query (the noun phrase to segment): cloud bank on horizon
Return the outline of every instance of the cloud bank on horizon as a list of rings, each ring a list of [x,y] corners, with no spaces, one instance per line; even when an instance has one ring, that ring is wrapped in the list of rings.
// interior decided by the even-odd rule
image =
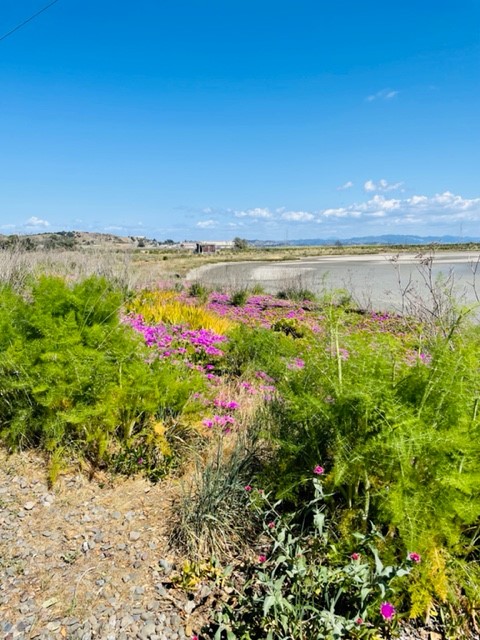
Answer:
[[[79,219],[72,224],[55,222],[33,215],[21,224],[0,224],[0,233],[40,233],[53,230],[81,230],[114,233],[118,235],[139,235],[160,238],[176,236],[175,240],[192,239],[227,239],[237,235],[251,239],[283,239],[287,230],[290,239],[345,238],[355,235],[382,235],[386,233],[425,235],[477,235],[480,228],[480,197],[467,198],[447,190],[433,195],[405,195],[404,182],[389,183],[385,178],[376,181],[369,179],[363,183],[364,197],[347,204],[310,210],[262,206],[242,209],[206,207],[189,211],[193,221],[189,226],[175,225],[160,227],[139,222],[128,225],[114,224],[83,224]],[[342,190],[350,189],[355,185],[350,180],[342,186]]]
[[[218,212],[216,216],[196,223],[196,229],[224,230],[227,223],[242,235],[253,239],[259,236],[260,226],[262,223],[262,236],[274,238],[278,236],[278,230],[288,228],[290,238],[347,237],[354,235],[382,235],[386,233],[423,235],[433,235],[454,234],[478,235],[480,227],[480,197],[466,198],[448,191],[430,196],[420,195],[390,197],[383,195],[394,187],[381,180],[374,189],[372,181],[366,181],[364,188],[370,197],[343,206],[326,208],[309,211],[280,208],[257,207],[239,211]],[[403,183],[396,183],[398,190]]]

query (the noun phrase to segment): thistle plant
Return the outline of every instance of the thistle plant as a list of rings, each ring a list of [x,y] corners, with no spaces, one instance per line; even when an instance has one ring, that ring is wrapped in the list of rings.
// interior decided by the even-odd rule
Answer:
[[[269,496],[249,486],[245,487],[250,497],[251,507],[265,525],[260,552],[246,566],[246,582],[238,586],[235,595],[220,613],[214,635],[215,639],[259,640],[265,638],[269,640],[330,640],[344,638],[375,638],[381,631],[384,637],[393,637],[398,627],[399,616],[396,595],[408,575],[421,561],[420,554],[411,551],[400,565],[386,565],[382,562],[378,548],[385,548],[386,541],[373,526],[369,534],[355,533],[341,543],[335,536],[335,523],[329,512],[321,478],[324,468],[317,464],[314,469],[313,490],[314,496],[305,509],[285,515],[282,510],[282,501],[271,502]]]

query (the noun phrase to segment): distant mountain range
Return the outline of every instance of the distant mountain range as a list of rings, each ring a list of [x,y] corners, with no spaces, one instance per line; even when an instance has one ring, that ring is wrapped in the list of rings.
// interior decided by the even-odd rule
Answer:
[[[11,235],[0,234],[0,249],[14,246],[18,246],[28,250],[43,249],[71,249],[83,247],[106,247],[114,249],[141,248],[149,249],[154,248],[185,248],[184,243],[176,242],[170,239],[164,240],[149,239],[143,236],[133,236],[123,237],[108,233],[85,232],[79,231],[59,231],[33,234]],[[351,246],[360,245],[383,246],[405,246],[412,245],[423,246],[435,244],[446,245],[480,243],[480,237],[465,237],[449,235],[439,236],[391,235],[381,235],[346,238],[348,239],[326,238],[287,240],[247,240],[248,245],[255,247],[304,246]],[[208,240],[201,243],[208,244]],[[195,245],[195,241],[189,243]]]
[[[417,245],[446,244],[461,244],[476,243],[480,242],[480,238],[454,236],[450,235],[438,236],[426,236],[426,237],[410,235],[382,235],[380,236],[371,236],[355,237],[344,239],[329,238],[323,239],[302,239],[286,241],[262,241],[258,240],[250,241],[248,243],[258,246],[318,246],[322,245],[329,246],[378,245],[382,246],[387,245]]]

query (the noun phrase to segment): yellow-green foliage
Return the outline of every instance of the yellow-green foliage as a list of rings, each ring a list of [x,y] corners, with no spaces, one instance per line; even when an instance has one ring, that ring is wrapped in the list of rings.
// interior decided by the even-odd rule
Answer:
[[[188,304],[179,300],[177,292],[169,291],[143,292],[130,303],[127,310],[131,312],[141,314],[147,323],[163,323],[173,325],[185,324],[194,329],[207,329],[222,335],[229,331],[235,324],[230,320],[219,316],[200,305]]]
[[[410,589],[411,605],[410,618],[416,618],[425,614],[430,615],[435,604],[439,602],[443,603],[447,600],[448,594],[448,583],[446,561],[446,554],[445,550],[433,547],[423,556],[423,563],[422,571],[417,574],[416,579],[411,582]]]

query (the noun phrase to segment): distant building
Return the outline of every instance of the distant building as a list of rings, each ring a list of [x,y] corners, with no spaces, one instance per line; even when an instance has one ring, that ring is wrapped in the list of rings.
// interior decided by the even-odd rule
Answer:
[[[211,254],[215,253],[220,250],[234,249],[234,241],[209,241],[207,242],[196,242],[195,253],[200,254]]]
[[[183,241],[185,242],[181,242],[179,245],[180,248],[186,250],[196,251],[197,243],[195,242],[187,241]]]

